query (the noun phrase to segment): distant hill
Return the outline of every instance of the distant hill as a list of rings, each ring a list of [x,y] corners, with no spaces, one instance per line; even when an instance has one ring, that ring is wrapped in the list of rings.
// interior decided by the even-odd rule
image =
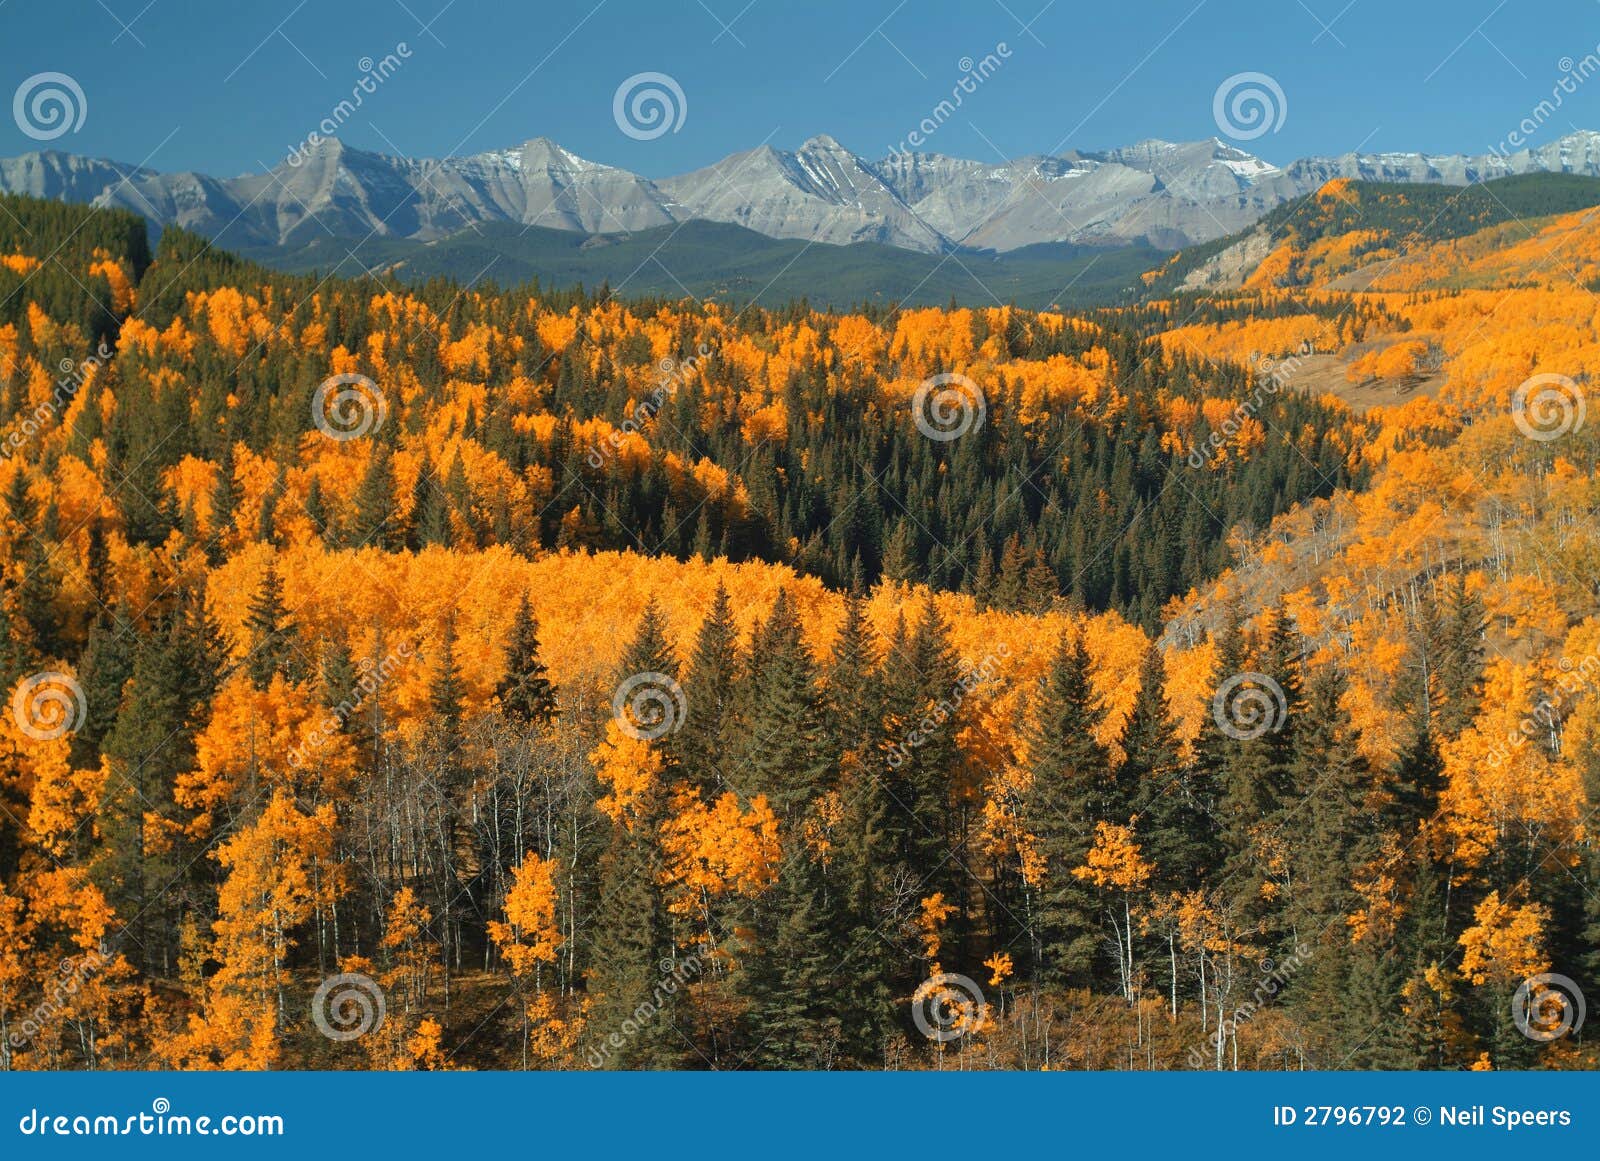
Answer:
[[[1150,246],[1093,247],[1061,243],[1039,244],[1001,253],[975,250],[933,255],[875,243],[835,245],[772,238],[736,225],[694,221],[618,234],[587,235],[567,230],[493,223],[430,242],[376,238],[365,241],[323,237],[298,247],[240,247],[239,253],[286,272],[334,272],[347,277],[374,272],[413,281],[445,276],[467,284],[488,279],[501,287],[536,282],[545,286],[608,285],[626,297],[693,297],[773,306],[803,298],[819,306],[846,307],[862,303],[942,306],[952,299],[977,306],[1010,303],[1036,308],[1103,305],[1127,299],[1140,274],[1163,256]]]
[[[1245,285],[1304,286],[1314,279],[1325,282],[1376,258],[1396,256],[1426,245],[1457,239],[1503,223],[1544,218],[1600,205],[1600,178],[1553,173],[1515,175],[1465,187],[1332,180],[1317,191],[1275,208],[1247,231],[1179,251],[1143,279],[1145,297],[1159,297],[1183,291],[1235,289]]]

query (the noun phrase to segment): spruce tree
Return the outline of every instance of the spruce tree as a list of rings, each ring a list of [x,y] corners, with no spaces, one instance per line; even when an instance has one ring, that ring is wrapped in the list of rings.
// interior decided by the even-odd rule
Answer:
[[[298,628],[290,618],[283,597],[282,582],[273,560],[269,559],[256,594],[250,604],[245,624],[249,646],[246,671],[257,689],[266,690],[275,674],[293,680],[301,669],[298,645]]]
[[[864,600],[853,590],[845,595],[844,619],[833,644],[824,694],[827,722],[831,732],[833,752],[837,754],[854,753],[864,756],[873,745],[881,728],[882,708],[877,669],[873,656],[873,643]]]
[[[352,522],[347,539],[353,547],[369,547],[391,552],[401,547],[402,538],[395,506],[395,481],[390,450],[385,444],[380,443],[374,448],[371,459],[354,498]]]
[[[719,581],[710,610],[698,632],[683,686],[687,710],[677,743],[683,770],[693,785],[708,794],[718,791],[728,780],[725,771],[730,745],[736,740],[733,734],[737,711],[736,684],[738,665],[737,631],[727,590]]]
[[[557,715],[555,691],[539,653],[538,628],[525,592],[520,599],[506,647],[505,660],[505,675],[497,689],[502,712],[523,725],[548,726]]]
[[[757,653],[761,660],[746,683],[744,715],[748,741],[734,778],[736,789],[746,796],[765,794],[780,818],[794,828],[810,805],[830,784],[831,761],[824,748],[822,704],[813,661],[803,641],[796,609],[786,590],[780,589],[768,621],[761,631]]]
[[[1080,633],[1061,640],[1035,698],[1034,715],[1027,732],[1030,783],[1023,809],[1024,822],[1044,863],[1042,882],[1031,893],[1033,978],[1076,987],[1088,985],[1100,945],[1100,925],[1092,890],[1071,873],[1086,861],[1097,823],[1106,819],[1114,798],[1107,753],[1094,736],[1104,711],[1092,687],[1090,658]]]
[[[1120,739],[1124,757],[1116,769],[1113,785],[1112,819],[1121,823],[1133,816],[1143,855],[1154,865],[1151,889],[1168,892],[1193,891],[1216,865],[1218,846],[1208,808],[1195,789],[1191,773],[1182,762],[1165,690],[1165,670],[1161,651],[1153,643],[1147,650],[1140,668],[1140,686]]]

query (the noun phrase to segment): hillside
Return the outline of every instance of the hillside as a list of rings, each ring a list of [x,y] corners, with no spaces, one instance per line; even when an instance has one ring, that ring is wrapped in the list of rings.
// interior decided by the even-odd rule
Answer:
[[[1015,308],[822,310],[608,297],[592,291],[279,273],[169,228],[152,256],[138,217],[18,197],[0,206],[0,671],[13,702],[0,724],[0,1012],[6,1068],[1593,1068],[1593,1047],[1519,1033],[1509,998],[1530,975],[1600,966],[1600,870],[1586,825],[1600,798],[1599,439],[1582,406],[1600,359],[1592,295],[1540,270],[1586,263],[1580,186],[1515,187],[1510,202],[1551,214],[1518,239],[1488,201],[1469,201],[1437,238],[1410,197],[1333,187],[1282,237],[1314,287],[1254,284],[1072,314]],[[1488,288],[1351,289],[1374,229],[1391,269],[1425,273],[1432,246],[1459,246]],[[1364,410],[1301,387],[1339,376],[1380,396]],[[63,963],[82,984],[53,1018],[37,1018]],[[330,1012],[362,1034],[328,1036]]]
[[[959,301],[971,304],[1006,302],[1036,309],[1110,304],[1124,299],[1159,252],[1146,246],[1098,247],[1061,243],[1036,245],[999,254],[987,251],[926,254],[875,243],[840,245],[772,239],[740,226],[691,221],[623,234],[584,234],[547,228],[489,225],[428,242],[318,238],[297,248],[261,247],[241,250],[269,267],[295,273],[334,272],[345,278],[378,271],[412,283],[442,277],[473,285],[484,279],[498,285],[609,286],[629,298],[695,298],[774,307],[801,299],[842,310],[863,304],[923,306]]]
[[[1528,174],[1502,178],[1459,188],[1421,186],[1335,179],[1313,193],[1278,207],[1241,234],[1184,249],[1144,276],[1145,294],[1151,298],[1186,290],[1229,290],[1243,286],[1294,287],[1324,284],[1363,265],[1375,265],[1426,245],[1464,237],[1494,226],[1573,212],[1600,204],[1600,178],[1567,174]]]

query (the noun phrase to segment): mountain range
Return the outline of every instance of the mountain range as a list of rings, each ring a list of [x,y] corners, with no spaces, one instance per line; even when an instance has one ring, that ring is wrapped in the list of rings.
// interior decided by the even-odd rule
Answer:
[[[872,243],[930,255],[984,250],[1004,253],[1043,244],[1109,247],[1140,243],[1168,251],[1230,235],[1333,178],[1462,185],[1515,174],[1548,172],[1600,176],[1600,132],[1579,131],[1534,149],[1508,154],[1355,153],[1301,159],[1282,168],[1215,138],[1183,144],[1152,140],[1117,149],[983,162],[927,153],[901,153],[870,162],[827,136],[814,136],[793,152],[762,146],[683,175],[656,180],[581,157],[542,136],[513,149],[439,160],[398,158],[326,140],[264,173],[222,179],[194,172],[169,173],[53,150],[0,159],[0,191],[130,209],[161,227],[178,225],[238,249],[302,248],[321,239],[400,239],[429,243],[488,225],[537,227],[590,235],[628,234],[697,220],[735,225],[769,238],[844,245]]]

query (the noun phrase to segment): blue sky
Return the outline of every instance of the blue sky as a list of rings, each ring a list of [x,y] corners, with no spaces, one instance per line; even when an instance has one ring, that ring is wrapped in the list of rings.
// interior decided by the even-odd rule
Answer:
[[[542,133],[586,157],[656,176],[682,172],[763,142],[787,149],[822,131],[869,158],[902,143],[963,78],[962,58],[978,62],[1004,44],[1010,54],[927,139],[927,150],[981,159],[1216,134],[1212,99],[1223,79],[1244,71],[1268,74],[1282,90],[1286,112],[1278,129],[1241,144],[1271,161],[1356,148],[1483,152],[1503,139],[1562,79],[1562,62],[1600,53],[1600,5],[1592,0],[1543,0],[1536,6],[1497,0],[1276,0],[1252,4],[1212,0],[1125,0],[1093,4],[1060,0],[706,0],[515,2],[500,0],[263,0],[225,5],[200,0],[0,0],[0,101],[43,71],[65,73],[77,83],[87,107],[81,126],[41,145],[0,112],[0,156],[44,147],[225,176],[275,165],[356,87],[363,57],[378,61],[404,43],[409,56],[338,128],[350,145],[434,158],[507,147]],[[644,141],[623,133],[612,114],[619,84],[643,71],[664,73],[678,83],[685,107],[678,129]],[[1600,124],[1599,73],[1545,120],[1534,141]]]

